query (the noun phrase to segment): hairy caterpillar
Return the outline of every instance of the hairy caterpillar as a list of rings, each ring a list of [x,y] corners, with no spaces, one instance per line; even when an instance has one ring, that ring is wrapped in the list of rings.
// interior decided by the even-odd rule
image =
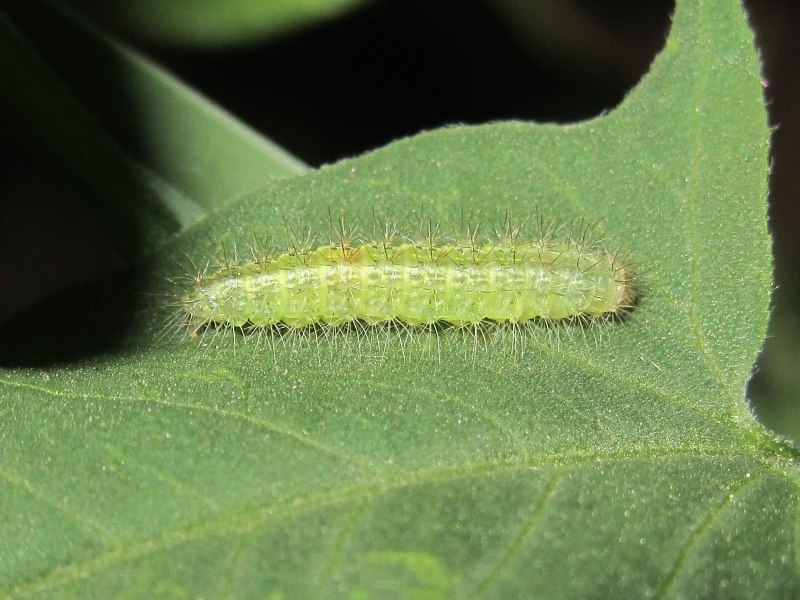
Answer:
[[[197,274],[192,287],[179,298],[180,309],[193,337],[210,326],[236,328],[245,331],[307,332],[315,329],[330,332],[346,328],[366,331],[394,326],[406,330],[441,327],[476,328],[495,325],[517,329],[532,322],[609,321],[633,308],[636,298],[633,275],[623,258],[597,242],[588,242],[586,228],[576,237],[561,235],[561,229],[541,226],[538,236],[525,234],[525,224],[513,226],[507,221],[488,236],[479,236],[478,227],[467,227],[466,233],[439,240],[438,227],[429,222],[425,234],[416,239],[399,235],[388,224],[381,224],[381,235],[363,239],[346,230],[342,221],[329,244],[316,243],[310,235],[303,240],[292,234],[286,248],[271,252],[254,251],[250,262],[228,261],[212,272]]]

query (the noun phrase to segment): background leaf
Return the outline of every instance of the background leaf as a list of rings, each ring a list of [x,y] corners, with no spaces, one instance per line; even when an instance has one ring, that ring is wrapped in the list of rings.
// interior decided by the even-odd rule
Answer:
[[[629,249],[638,266],[643,295],[629,322],[603,329],[598,342],[566,333],[554,346],[544,334],[509,362],[509,340],[500,339],[486,352],[470,356],[458,335],[444,336],[435,350],[403,358],[394,342],[378,357],[351,346],[242,344],[226,334],[207,341],[152,340],[168,309],[138,313],[116,353],[70,356],[56,344],[64,330],[52,325],[33,335],[13,339],[14,360],[33,363],[38,344],[55,346],[69,365],[3,371],[2,504],[15,519],[0,522],[0,584],[14,596],[164,596],[385,597],[392,593],[430,597],[557,597],[660,596],[793,597],[800,587],[796,559],[796,452],[774,439],[753,420],[744,402],[744,385],[764,335],[770,279],[769,241],[764,221],[767,131],[752,40],[735,4],[679,1],[670,40],[650,73],[619,109],[600,119],[569,127],[508,123],[430,132],[301,177],[284,179],[227,205],[162,249],[157,260],[143,267],[143,292],[177,294],[163,279],[183,274],[172,260],[186,253],[200,265],[226,245],[282,230],[284,217],[325,232],[329,208],[357,222],[377,213],[401,216],[414,211],[448,221],[475,206],[490,220],[512,208],[515,214],[545,213],[565,222],[588,217],[608,243]],[[75,295],[57,298],[36,317],[75,320]],[[108,281],[80,297],[84,302],[118,285]]]
[[[92,26],[46,3],[15,3],[6,7],[9,18],[0,13],[0,74],[8,85],[0,100],[0,113],[6,121],[97,214],[124,254],[134,258],[145,253],[174,233],[191,224],[235,194],[261,186],[275,178],[304,172],[304,165],[130,49],[96,32]]]
[[[163,43],[199,46],[233,45],[256,41],[331,18],[354,6],[364,4],[366,0],[235,0],[224,2],[212,0],[174,0],[170,2],[160,2],[156,0],[122,0],[111,4],[95,0],[70,0],[69,4],[96,16],[108,23],[124,29],[138,36]]]

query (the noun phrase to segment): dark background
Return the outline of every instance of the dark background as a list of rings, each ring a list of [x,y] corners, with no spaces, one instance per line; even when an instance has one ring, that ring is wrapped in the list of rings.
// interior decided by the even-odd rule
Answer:
[[[530,1],[530,22],[501,9],[502,2],[478,1],[376,0],[337,18],[265,41],[225,47],[175,47],[163,39],[155,41],[106,14],[106,26],[309,165],[316,166],[379,147],[399,137],[448,124],[514,119],[568,123],[595,116],[616,106],[643,75],[667,36],[673,1],[609,0]],[[777,291],[768,341],[749,389],[758,416],[773,429],[800,440],[800,216],[797,200],[800,194],[800,4],[794,0],[751,0],[745,3],[764,65],[765,97],[774,132],[771,145],[770,222],[775,242]],[[118,267],[121,261],[81,205],[65,194],[12,137],[0,135],[0,149],[6,158],[0,167],[0,262],[0,320],[57,289]]]

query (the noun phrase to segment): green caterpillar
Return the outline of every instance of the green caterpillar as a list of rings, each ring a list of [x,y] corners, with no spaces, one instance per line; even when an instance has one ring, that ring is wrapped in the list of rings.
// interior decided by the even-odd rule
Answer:
[[[293,248],[244,264],[231,264],[196,278],[194,287],[180,298],[180,306],[190,322],[193,334],[207,325],[225,325],[240,328],[280,328],[296,330],[319,326],[334,328],[354,323],[371,326],[396,322],[408,327],[437,325],[468,326],[491,323],[516,325],[535,320],[552,321],[614,317],[632,309],[636,299],[633,274],[620,257],[601,246],[568,239],[556,242],[548,235],[521,241],[518,228],[510,235],[478,241],[474,232],[465,240],[439,244],[433,241],[393,243],[394,235],[379,241],[352,242],[345,239],[326,245]]]

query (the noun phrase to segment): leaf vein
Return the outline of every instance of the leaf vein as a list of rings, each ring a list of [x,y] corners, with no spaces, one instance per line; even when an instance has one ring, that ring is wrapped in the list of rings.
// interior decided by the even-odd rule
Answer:
[[[615,454],[571,457],[571,460],[555,460],[548,462],[521,464],[485,464],[469,465],[456,469],[425,469],[408,473],[394,479],[381,478],[355,486],[334,491],[321,492],[302,499],[290,498],[280,504],[272,504],[240,516],[226,518],[183,529],[170,535],[136,541],[125,547],[118,547],[80,563],[55,567],[51,572],[37,579],[20,584],[11,591],[10,598],[31,595],[85,578],[118,564],[131,561],[185,544],[233,533],[247,533],[276,520],[295,517],[300,514],[348,501],[366,501],[378,494],[422,484],[441,483],[512,471],[529,471],[552,467],[577,466],[588,463],[641,461],[643,454],[639,452],[631,455]],[[668,455],[646,458],[666,460],[681,458],[704,460],[716,458],[753,460],[751,456],[715,455],[695,453],[690,455]]]

